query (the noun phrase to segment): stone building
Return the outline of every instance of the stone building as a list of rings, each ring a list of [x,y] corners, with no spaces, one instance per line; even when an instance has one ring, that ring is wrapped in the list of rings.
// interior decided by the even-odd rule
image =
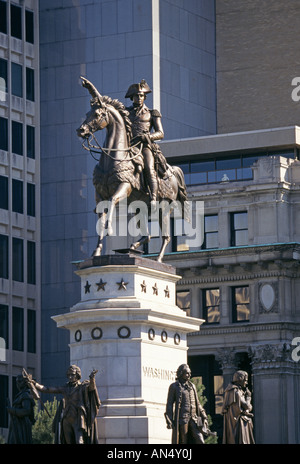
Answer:
[[[161,144],[164,152],[173,164],[181,166],[184,170],[191,204],[202,201],[204,205],[203,227],[204,233],[202,246],[196,249],[189,245],[189,237],[179,244],[175,236],[165,260],[177,268],[177,273],[182,277],[177,286],[178,304],[191,315],[205,320],[199,333],[192,333],[188,339],[190,365],[194,376],[201,376],[206,389],[204,393],[208,398],[208,406],[215,426],[221,436],[222,424],[221,407],[223,390],[230,381],[233,373],[238,368],[246,370],[250,375],[250,387],[253,392],[255,434],[257,443],[299,443],[299,415],[294,412],[299,410],[300,365],[292,354],[300,330],[299,307],[300,286],[299,263],[300,254],[299,225],[300,163],[298,159],[300,129],[296,126],[278,129],[248,132],[166,142]]]

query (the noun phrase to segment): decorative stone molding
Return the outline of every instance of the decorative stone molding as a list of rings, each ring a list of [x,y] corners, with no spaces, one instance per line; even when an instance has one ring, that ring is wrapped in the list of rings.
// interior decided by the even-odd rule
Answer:
[[[289,270],[284,269],[262,272],[254,272],[247,274],[237,274],[239,273],[231,274],[214,274],[213,276],[207,275],[199,276],[196,278],[181,279],[177,285],[207,284],[213,283],[232,282],[247,280],[264,279],[279,277],[285,277],[294,278],[298,277],[298,273],[293,273]],[[180,272],[180,270],[177,271]]]
[[[235,369],[236,367],[236,352],[234,348],[226,348],[224,349],[218,350],[215,356],[216,360],[220,363],[222,370],[227,369]]]
[[[272,344],[254,345],[250,346],[248,352],[251,362],[253,369],[271,369],[283,367],[283,365],[290,362],[292,363],[291,352],[291,346],[286,343],[281,343],[279,344]]]

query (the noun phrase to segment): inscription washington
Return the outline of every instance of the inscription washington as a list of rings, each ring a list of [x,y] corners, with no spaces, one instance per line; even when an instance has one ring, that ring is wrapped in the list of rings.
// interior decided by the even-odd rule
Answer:
[[[144,376],[150,378],[162,380],[174,381],[176,377],[176,371],[160,368],[155,367],[143,366],[142,368]]]

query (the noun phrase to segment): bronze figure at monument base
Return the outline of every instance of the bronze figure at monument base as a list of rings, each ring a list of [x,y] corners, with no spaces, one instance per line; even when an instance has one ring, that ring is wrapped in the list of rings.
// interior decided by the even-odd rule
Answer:
[[[224,402],[222,412],[224,419],[223,444],[254,444],[253,427],[252,416],[251,393],[247,387],[248,381],[248,376],[247,372],[241,370],[234,373],[232,382],[227,387],[224,394]]]
[[[81,371],[79,367],[75,365],[71,365],[67,372],[68,381],[65,385],[57,387],[48,387],[38,384],[35,380],[30,380],[31,388],[46,393],[57,394],[61,394],[63,398],[60,404],[53,422],[53,430],[55,434],[55,444],[94,444],[98,443],[98,439],[96,417],[101,403],[99,398],[95,381],[96,370],[92,371],[89,380],[81,381]]]

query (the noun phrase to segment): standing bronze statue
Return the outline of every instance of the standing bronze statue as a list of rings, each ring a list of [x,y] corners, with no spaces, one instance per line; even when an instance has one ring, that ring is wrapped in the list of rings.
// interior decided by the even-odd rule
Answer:
[[[16,384],[18,391],[18,393],[13,401],[12,406],[8,405],[7,410],[10,416],[10,423],[7,444],[32,444],[32,426],[34,423],[34,407],[35,403],[28,386],[26,382],[26,378],[22,375],[18,375],[16,379]]]
[[[191,374],[191,370],[187,364],[183,364],[178,367],[176,376],[177,380],[171,384],[169,388],[165,416],[168,428],[172,428],[172,444],[204,444],[204,435],[213,434],[208,428],[208,422],[206,413],[199,401],[195,386],[190,380]]]
[[[239,370],[234,373],[232,382],[227,387],[224,394],[224,402],[222,410],[222,413],[224,417],[223,444],[254,444],[253,427],[252,416],[251,393],[247,387],[248,381],[248,375],[246,371]]]
[[[91,371],[89,380],[81,381],[81,371],[79,367],[75,365],[71,365],[68,369],[67,374],[68,381],[64,386],[58,387],[47,387],[39,384],[33,380],[31,381],[35,389],[45,393],[58,394],[63,395],[63,399],[57,411],[53,426],[55,434],[55,442],[63,444],[94,444],[98,443],[97,428],[96,418],[100,405],[100,400],[98,394],[95,380],[96,370]]]

